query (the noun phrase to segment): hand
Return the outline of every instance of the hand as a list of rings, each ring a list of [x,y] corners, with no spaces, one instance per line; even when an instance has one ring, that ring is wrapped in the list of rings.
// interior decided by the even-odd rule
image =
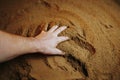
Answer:
[[[45,54],[55,54],[64,55],[65,53],[55,47],[59,44],[59,43],[65,41],[69,39],[68,37],[62,36],[58,37],[59,32],[60,33],[68,27],[64,26],[63,26],[59,28],[58,28],[57,24],[56,26],[53,26],[48,32],[42,31],[40,35],[39,33],[39,35],[35,37],[35,45],[37,49],[37,51],[42,53]]]

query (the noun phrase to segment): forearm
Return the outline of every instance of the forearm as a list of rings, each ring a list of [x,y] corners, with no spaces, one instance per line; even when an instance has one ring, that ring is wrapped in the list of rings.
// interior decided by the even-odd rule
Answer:
[[[63,54],[65,53],[60,50],[56,48],[57,44],[59,44],[61,42],[65,41],[69,39],[68,37],[62,36],[61,37],[57,36],[57,35],[68,27],[65,26],[58,28],[57,24],[56,26],[52,27],[48,32],[42,31],[41,34],[40,34],[33,38],[34,37],[24,37],[11,34],[0,31],[0,62],[6,61],[16,57],[23,54],[30,53],[39,52],[45,54],[52,54],[57,55],[55,54],[63,55],[65,55]]]
[[[23,54],[28,53],[36,52],[36,51],[35,47],[33,43],[33,39],[31,38],[19,36],[11,34],[10,34],[0,31],[0,62],[4,61],[9,60]]]

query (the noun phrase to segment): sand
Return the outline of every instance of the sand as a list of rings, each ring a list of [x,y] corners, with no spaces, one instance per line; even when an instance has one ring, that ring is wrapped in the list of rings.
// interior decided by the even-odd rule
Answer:
[[[62,56],[50,56],[42,55],[38,53],[23,55],[7,62],[1,63],[0,66],[0,80],[120,80],[120,1],[118,0],[18,0],[1,0],[0,3],[0,30],[1,30],[18,35],[24,36],[28,37],[35,36],[41,32],[43,30],[47,31],[48,30],[54,25],[60,25],[60,26],[64,25],[68,26],[68,29],[62,32],[59,36],[69,36],[70,40],[62,43],[57,46],[60,49],[66,52],[66,55]]]

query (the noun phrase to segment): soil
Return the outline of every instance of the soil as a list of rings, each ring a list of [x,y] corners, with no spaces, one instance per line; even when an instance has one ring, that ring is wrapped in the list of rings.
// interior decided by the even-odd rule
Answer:
[[[67,53],[63,56],[52,56],[42,55],[38,53],[23,55],[7,62],[1,63],[0,66],[0,80],[120,80],[120,1],[118,0],[0,0],[0,30],[2,30],[10,33],[27,37],[35,36],[39,34],[42,30],[48,31],[53,25],[61,25],[59,26],[65,25],[69,27],[58,36],[66,36],[70,37],[70,40],[59,44],[57,47]]]

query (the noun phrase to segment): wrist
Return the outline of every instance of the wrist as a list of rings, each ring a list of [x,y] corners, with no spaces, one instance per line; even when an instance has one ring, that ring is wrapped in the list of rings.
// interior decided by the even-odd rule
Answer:
[[[30,49],[29,53],[34,53],[38,52],[38,50],[36,40],[34,37],[29,37],[29,47]]]
[[[30,47],[31,45],[30,49],[30,53],[42,52],[44,50],[42,46],[41,41],[37,39],[34,37],[30,37],[29,40],[30,38],[29,43]]]

